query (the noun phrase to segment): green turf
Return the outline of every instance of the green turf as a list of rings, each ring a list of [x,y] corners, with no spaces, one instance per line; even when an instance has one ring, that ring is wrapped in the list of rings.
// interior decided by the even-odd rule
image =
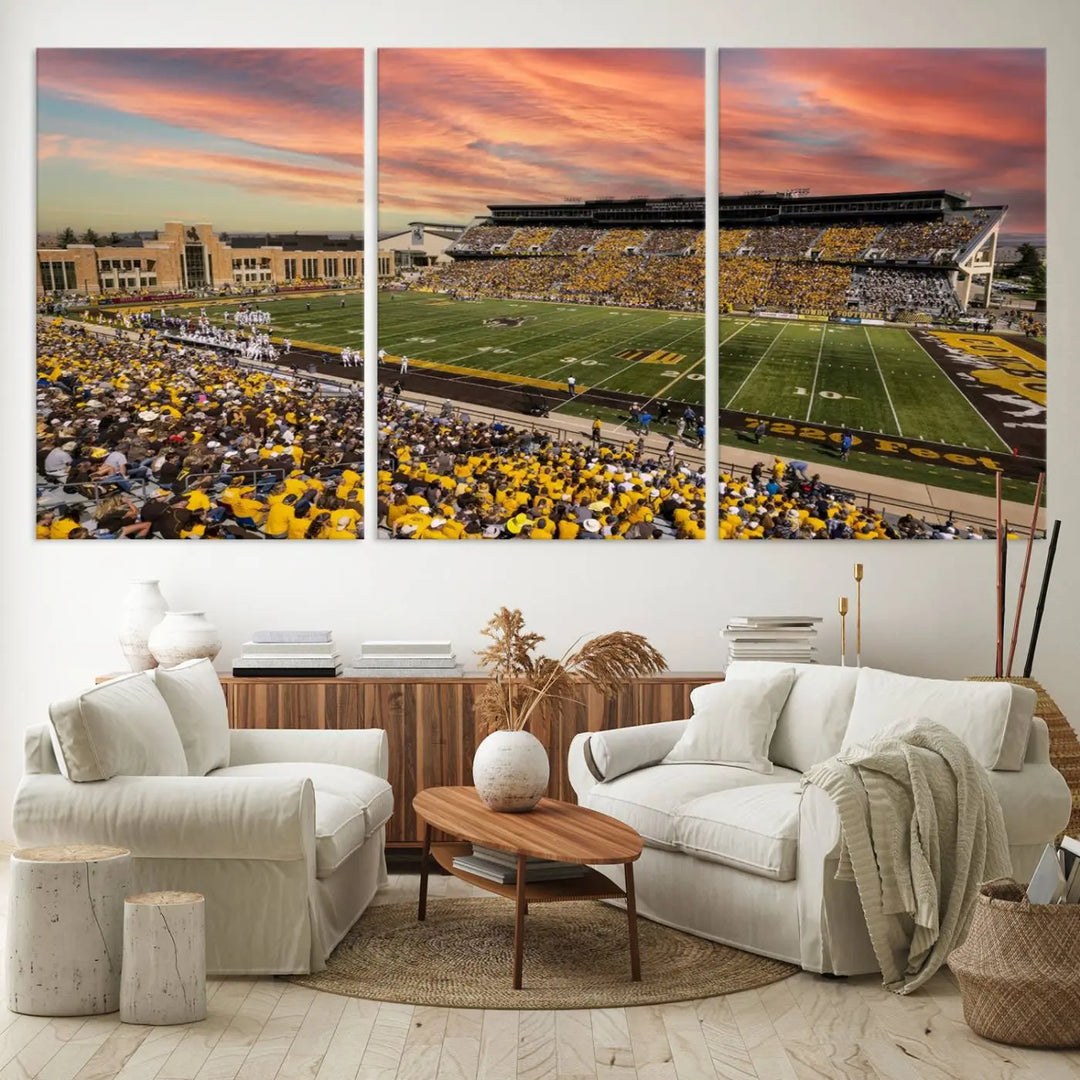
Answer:
[[[572,373],[580,388],[595,386],[632,393],[647,398],[655,396],[702,405],[705,397],[703,316],[659,311],[503,300],[459,301],[428,293],[381,293],[379,297],[380,346],[390,355],[454,365],[481,372],[513,373],[563,384]],[[338,292],[324,296],[274,299],[258,298],[258,306],[273,313],[273,333],[298,341],[363,348],[362,293],[349,293],[343,310]],[[652,364],[620,359],[617,354],[631,349],[668,351],[684,357],[675,363]],[[219,324],[224,309],[237,304],[207,304],[207,314]],[[496,318],[522,318],[520,326],[487,326],[484,321]],[[166,310],[197,317],[199,307]],[[579,414],[580,408],[572,402],[559,410]]]
[[[380,346],[392,355],[401,355],[484,371],[505,372],[562,383],[573,374],[579,387],[594,386],[633,393],[644,397],[659,396],[700,404],[705,401],[703,317],[656,311],[519,301],[455,301],[443,296],[419,293],[381,294],[379,302]],[[617,354],[632,349],[669,351],[683,356],[677,363],[651,364],[620,359]],[[487,326],[484,321],[496,318],[522,318],[520,326]]]
[[[721,320],[720,403],[722,407],[819,424],[852,428],[989,450],[1009,449],[906,329],[728,317]]]
[[[379,302],[380,344],[388,353],[472,370],[548,380],[561,386],[572,373],[580,389],[590,386],[704,405],[704,321],[701,316],[646,310],[507,300],[465,301],[428,293],[380,293]],[[720,322],[720,406],[811,423],[842,426],[987,450],[1009,449],[905,328],[871,327],[726,316]],[[259,307],[272,312],[274,333],[299,341],[358,348],[363,346],[363,294],[352,292],[258,300]],[[947,470],[912,464],[902,466],[863,455],[867,471],[910,478],[931,476],[948,487]],[[666,350],[683,356],[678,362],[652,364],[618,357],[627,350]],[[598,415],[588,400],[566,399],[554,411],[587,416]],[[208,305],[208,313],[217,322],[228,303]],[[522,319],[521,325],[487,325],[490,319]],[[957,486],[971,489],[967,474],[957,474]],[[619,420],[618,414],[601,410],[604,422]],[[197,307],[174,310],[197,315]]]

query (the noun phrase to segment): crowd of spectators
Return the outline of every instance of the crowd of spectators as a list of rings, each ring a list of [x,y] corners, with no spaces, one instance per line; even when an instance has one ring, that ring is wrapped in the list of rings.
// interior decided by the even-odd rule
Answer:
[[[900,312],[930,315],[936,317],[955,315],[959,309],[953,288],[945,271],[914,272],[909,270],[882,268],[868,268],[853,274],[848,299],[849,304],[861,312],[894,315]]]
[[[745,244],[749,235],[749,230],[745,228],[736,228],[732,229],[721,229],[719,233],[718,248],[720,254],[734,254]]]
[[[600,230],[584,227],[561,227],[555,229],[542,248],[543,254],[563,254],[570,255],[579,253],[584,249],[591,248],[597,237]]]
[[[506,243],[505,248],[506,252],[527,253],[534,249],[539,249],[551,236],[554,230],[550,227],[523,227],[517,229],[512,236]]]
[[[704,288],[704,256],[666,255],[628,255],[606,252],[590,255],[477,259],[462,259],[428,268],[415,284],[417,288],[439,291],[466,298],[495,297],[518,299],[559,300],[583,303],[698,311],[703,310]]]
[[[509,226],[473,225],[450,246],[449,253],[517,255],[538,251],[543,254],[622,253],[628,248],[639,248],[645,254],[704,253],[704,231],[692,229],[600,229],[583,227]]]
[[[629,248],[639,248],[644,244],[648,231],[640,229],[608,229],[602,231],[593,245],[592,250],[597,253],[623,253]]]
[[[802,312],[826,314],[845,309],[851,278],[851,268],[844,265],[798,261],[772,261],[746,256],[724,259],[719,277],[721,310],[797,310]]]
[[[987,221],[986,212],[977,210],[933,222],[829,226],[777,225],[719,230],[721,310],[776,311],[821,315],[868,314],[892,317],[907,313],[951,318],[960,309],[944,273],[873,266],[862,269],[856,264],[899,258],[938,262],[955,256]],[[472,226],[451,249],[491,254],[491,259],[462,259],[430,269],[417,286],[461,296],[548,300],[701,311],[704,303],[704,232],[690,229],[609,229],[490,226]]]
[[[39,538],[207,538],[354,539],[362,534],[363,489],[358,462],[362,457],[363,400],[358,396],[320,397],[311,385],[240,368],[209,353],[193,357],[149,332],[107,338],[54,321],[38,320],[37,434],[39,478]]]
[[[500,423],[476,421],[447,402],[439,414],[429,414],[391,397],[380,403],[379,522],[396,539],[510,539],[555,540],[704,538],[704,474],[668,455],[651,454],[633,442],[621,448],[598,441],[557,441],[548,434]]]
[[[929,522],[911,513],[902,515],[888,514],[860,504],[855,495],[826,484],[818,474],[809,475],[807,462],[784,460],[778,457],[771,462],[758,461],[746,475],[721,470],[719,485],[720,516],[719,531],[721,539],[749,540],[758,539],[849,539],[864,540],[899,539],[984,539],[983,532],[976,526],[958,526],[950,519],[940,522]]]
[[[658,229],[650,231],[639,246],[643,254],[675,254],[679,253],[704,254],[704,234],[702,230],[688,229]]]
[[[188,356],[149,332],[104,336],[41,319],[38,329],[38,388],[39,539],[190,538],[351,539],[363,536],[362,395],[320,396],[312,385],[237,367],[212,355]],[[613,446],[599,440],[557,442],[549,435],[496,422],[480,423],[447,403],[439,415],[429,415],[391,395],[380,400],[379,523],[398,538],[656,539],[665,537],[696,538],[704,536],[704,476],[671,454],[648,454],[641,445]]]
[[[824,229],[814,243],[813,248],[819,258],[829,260],[839,260],[856,259],[862,256],[882,229],[878,224],[867,226],[832,226]]]
[[[503,226],[475,225],[468,228],[452,245],[452,249],[474,253],[491,253],[494,247],[507,244],[518,229],[514,226]]]
[[[873,243],[872,254],[881,259],[929,259],[934,262],[953,259],[961,248],[967,244],[985,224],[987,219],[985,212],[976,211],[968,215],[956,215],[940,221],[887,225]]]
[[[752,229],[742,247],[746,249],[746,253],[758,258],[773,259],[798,259],[807,257],[812,244],[821,231],[819,226],[786,226],[777,225]]]

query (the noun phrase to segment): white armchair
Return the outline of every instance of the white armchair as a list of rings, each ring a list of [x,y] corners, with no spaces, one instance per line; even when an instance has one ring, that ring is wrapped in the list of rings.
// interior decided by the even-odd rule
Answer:
[[[321,970],[328,955],[363,912],[385,879],[384,828],[394,807],[387,775],[387,738],[382,730],[234,730],[222,732],[225,766],[211,769],[206,775],[127,775],[106,773],[107,779],[76,780],[62,774],[54,747],[63,745],[50,724],[29,728],[25,738],[25,774],[16,793],[13,814],[15,836],[22,847],[66,843],[99,843],[126,847],[132,851],[135,891],[170,890],[198,891],[206,896],[207,971],[217,975],[299,973]],[[101,748],[101,731],[95,731],[95,749]]]

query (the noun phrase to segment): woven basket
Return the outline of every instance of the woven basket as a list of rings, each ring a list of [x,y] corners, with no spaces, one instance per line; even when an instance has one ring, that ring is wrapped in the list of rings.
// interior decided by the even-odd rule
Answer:
[[[1080,905],[1029,905],[1025,887],[1011,881],[985,883],[980,892],[971,928],[965,943],[947,959],[960,984],[965,1020],[976,1033],[992,1040],[1013,1045],[1054,1048],[1080,1046]]]

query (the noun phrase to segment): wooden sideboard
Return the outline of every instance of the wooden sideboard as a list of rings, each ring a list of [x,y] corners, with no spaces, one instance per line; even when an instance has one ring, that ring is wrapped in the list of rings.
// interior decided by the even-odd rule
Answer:
[[[387,828],[387,844],[399,847],[420,845],[423,831],[411,807],[414,794],[434,785],[471,785],[471,762],[475,748],[484,735],[474,717],[474,703],[486,680],[481,676],[401,680],[389,678],[240,678],[222,675],[231,726],[241,728],[385,729],[389,743],[389,777],[395,796],[395,812]],[[690,691],[723,676],[711,673],[666,673],[632,681],[611,700],[581,684],[575,704],[567,701],[556,720],[529,726],[548,750],[551,770],[548,796],[574,802],[567,772],[568,747],[575,734],[687,717],[690,713]]]

